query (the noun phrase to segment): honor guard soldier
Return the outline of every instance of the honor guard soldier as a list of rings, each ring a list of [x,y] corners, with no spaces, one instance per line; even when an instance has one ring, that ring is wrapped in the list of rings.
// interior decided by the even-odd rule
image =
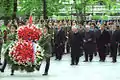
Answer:
[[[51,38],[52,38],[51,34],[49,34],[48,28],[50,27],[44,27],[43,30],[44,30],[44,34],[43,35],[41,40],[40,38],[39,45],[46,51],[44,52],[45,56],[44,59],[45,57],[46,63],[45,70],[43,76],[48,75],[48,72],[50,64],[50,58],[52,53],[51,42]]]
[[[4,53],[5,51],[4,56],[4,60],[1,70],[0,68],[1,72],[4,72],[5,67],[6,69],[7,61],[7,56],[9,52],[7,51],[9,50],[8,47],[10,44],[12,42],[16,40],[16,34],[17,26],[13,25],[10,27],[10,32],[7,36],[7,39],[5,47],[5,49]],[[14,75],[14,70],[15,69],[11,68],[11,75]]]

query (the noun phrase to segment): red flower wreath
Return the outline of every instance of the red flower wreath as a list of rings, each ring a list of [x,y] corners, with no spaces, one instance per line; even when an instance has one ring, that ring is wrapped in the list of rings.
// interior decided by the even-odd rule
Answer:
[[[31,41],[27,41],[23,40],[25,41],[19,41],[13,46],[15,47],[11,47],[13,48],[10,50],[9,55],[13,61],[17,64],[22,65],[30,65],[34,64],[34,60],[36,60],[34,58],[34,54],[33,45]]]
[[[41,30],[35,27],[37,26],[34,25],[25,25],[27,26],[23,26],[19,27],[17,33],[18,31],[18,39],[28,40],[37,41],[39,40],[42,34]]]

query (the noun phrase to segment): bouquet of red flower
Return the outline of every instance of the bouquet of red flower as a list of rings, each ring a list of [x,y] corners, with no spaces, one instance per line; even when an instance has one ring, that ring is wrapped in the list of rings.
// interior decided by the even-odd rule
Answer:
[[[14,64],[23,65],[33,65],[34,63],[35,58],[34,60],[34,54],[33,45],[31,41],[27,41],[23,40],[22,41],[18,41],[18,42],[14,44],[16,45],[14,45],[9,49],[11,49],[9,53],[10,58],[11,58],[14,63]]]
[[[28,40],[37,41],[39,40],[42,34],[41,30],[35,27],[37,26],[34,25],[25,25],[27,26],[23,26],[19,27],[17,33],[18,31],[18,39]]]
[[[22,70],[22,71],[24,70],[28,72],[32,72],[36,69],[37,71],[37,66],[40,65],[42,60],[43,60],[44,56],[43,52],[44,54],[44,49],[38,45],[38,44],[31,41],[21,40],[20,38],[20,40],[14,43],[11,43],[9,46],[9,50],[8,61],[8,65],[9,63],[11,67],[12,66],[14,65],[14,70]]]

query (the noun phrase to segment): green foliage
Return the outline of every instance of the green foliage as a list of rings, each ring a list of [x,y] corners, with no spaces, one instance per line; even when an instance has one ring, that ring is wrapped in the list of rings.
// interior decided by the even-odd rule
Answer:
[[[32,15],[39,16],[42,14],[42,9],[41,11],[42,7],[42,0],[19,0],[19,5],[20,9],[18,10],[18,14],[21,15],[28,15],[28,16],[32,14]]]
[[[101,20],[99,19],[104,20],[108,20],[108,16],[106,15],[103,16],[95,15],[91,17],[93,18],[91,19],[96,20]]]
[[[46,2],[47,8],[46,6],[47,12],[47,16],[57,15],[61,15],[59,14],[60,10],[61,9],[65,8],[66,12],[65,10],[66,13],[65,14],[69,15],[71,14],[70,9],[71,6],[77,11],[81,14],[82,12],[82,14],[88,10],[90,9],[85,9],[87,5],[89,5],[93,6],[97,4],[97,3],[101,1],[102,2],[103,2],[108,10],[106,10],[106,13],[109,14],[114,13],[114,10],[118,7],[120,6],[120,5],[116,5],[116,0],[46,0]],[[26,16],[28,16],[32,14],[32,15],[37,16],[39,17],[43,15],[43,0],[17,0],[18,2],[18,8],[17,15],[24,16],[28,15]],[[0,10],[1,12],[0,11],[0,16],[4,15],[2,14],[1,13],[5,13],[4,14],[5,16],[10,17],[13,15],[13,10],[14,8],[13,3],[14,5],[14,0],[0,0]],[[71,4],[63,4],[63,2],[67,2]],[[73,1],[73,4],[72,4],[69,2]]]
[[[93,21],[94,20],[98,20],[101,19],[101,16],[94,15],[95,16],[92,16]]]
[[[18,14],[21,15],[31,15],[38,16],[42,16],[43,12],[43,0],[19,0],[20,11],[19,9]],[[46,0],[46,3],[47,7],[46,5],[47,12],[47,16],[58,15],[59,11],[59,9],[63,8],[64,6],[61,1],[60,3],[59,0]]]
[[[4,12],[4,16],[8,17],[12,17],[11,16],[13,13],[13,0],[0,0],[0,10]]]
[[[63,7],[61,2],[60,4],[59,1],[60,0],[47,0],[47,12],[48,16],[57,15],[58,15],[59,9]]]

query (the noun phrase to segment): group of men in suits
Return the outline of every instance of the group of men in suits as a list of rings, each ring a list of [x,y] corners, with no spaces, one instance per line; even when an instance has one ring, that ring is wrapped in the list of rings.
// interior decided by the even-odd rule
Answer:
[[[100,62],[105,62],[106,58],[106,57],[109,53],[112,58],[112,62],[117,62],[117,49],[119,48],[118,46],[120,42],[120,37],[119,39],[120,33],[119,26],[117,25],[105,24],[105,23],[100,25],[96,25],[96,23],[92,22],[85,25],[85,27],[76,23],[76,21],[72,21],[72,26],[70,21],[66,22],[67,21],[59,21],[56,26],[54,30],[54,51],[56,58],[55,60],[61,60],[62,58],[62,56],[65,52],[69,53],[71,50],[71,65],[77,65],[79,61],[79,56],[80,58],[83,54],[84,51],[84,55],[85,59],[84,62],[92,61],[93,59],[94,53],[95,55],[99,54]],[[65,50],[66,47],[66,51]]]

